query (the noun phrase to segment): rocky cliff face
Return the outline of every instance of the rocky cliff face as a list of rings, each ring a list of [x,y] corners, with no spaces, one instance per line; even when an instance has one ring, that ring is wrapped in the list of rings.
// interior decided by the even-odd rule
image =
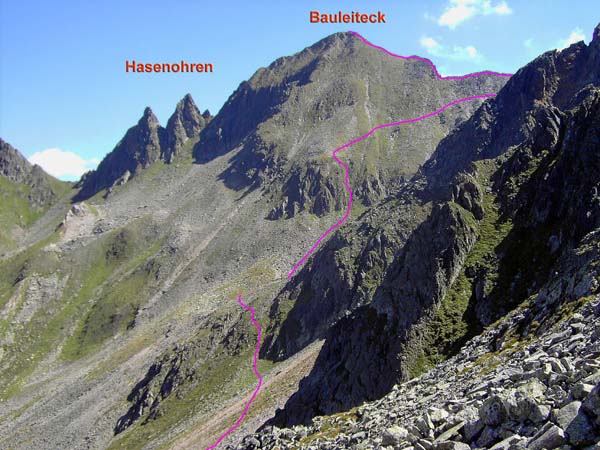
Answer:
[[[453,176],[473,160],[492,158],[496,157],[512,147],[537,138],[539,145],[548,146],[553,142],[543,142],[543,134],[550,138],[557,133],[548,133],[548,129],[556,128],[557,124],[556,116],[557,111],[565,111],[571,109],[581,102],[581,96],[585,96],[585,89],[600,84],[598,69],[600,56],[600,41],[597,29],[589,45],[579,42],[562,51],[555,50],[543,54],[517,72],[504,87],[503,94],[479,109],[473,118],[461,125],[461,132],[452,134],[436,150],[423,169],[427,175],[430,183],[437,185],[450,182]],[[469,146],[462,145],[458,139],[468,139]]]
[[[165,412],[162,404],[170,397],[184,398],[186,391],[202,388],[202,384],[206,382],[207,374],[201,370],[203,365],[210,364],[211,360],[218,360],[224,353],[228,356],[238,356],[242,350],[249,345],[251,340],[250,335],[249,325],[240,314],[233,315],[228,313],[215,316],[210,326],[210,333],[199,333],[185,342],[178,343],[174,348],[168,350],[157,360],[152,363],[144,378],[137,383],[129,394],[127,399],[131,404],[126,413],[120,417],[115,426],[114,433],[118,435],[137,423],[146,424],[161,417]]]
[[[592,249],[598,237],[596,233],[584,239],[584,245],[563,262],[560,280],[555,281],[568,287],[548,286],[555,293],[549,303],[546,289],[530,302],[466,344],[457,355],[418,378],[393,386],[390,393],[381,399],[329,417],[316,417],[309,426],[298,425],[291,428],[266,427],[259,433],[245,437],[241,444],[226,447],[230,449],[281,449],[312,448],[317,449],[370,447],[451,449],[490,448],[498,449],[521,448],[541,449],[566,448],[596,448],[600,439],[600,374],[598,338],[600,334],[600,299],[597,294],[589,297],[579,297],[590,292],[584,285],[598,275],[593,262],[598,260],[598,247]],[[580,277],[585,273],[586,283]]]
[[[221,176],[228,186],[238,189],[249,187],[263,188],[270,198],[272,209],[268,215],[269,219],[290,218],[305,210],[319,216],[341,209],[345,193],[339,168],[330,157],[334,149],[380,124],[413,117],[430,112],[457,98],[497,91],[504,83],[505,79],[491,76],[451,81],[437,79],[428,65],[418,61],[396,59],[368,46],[350,33],[337,33],[293,56],[279,59],[268,67],[261,69],[249,80],[241,84],[214,119],[202,133],[195,150],[196,159],[202,163],[221,155],[231,153],[231,164]],[[357,200],[368,206],[395,191],[405,178],[409,178],[434,150],[436,144],[458,123],[466,119],[479,103],[473,102],[449,110],[439,117],[433,118],[427,124],[380,132],[378,136],[358,144],[344,154],[351,162],[352,182]]]
[[[0,176],[10,182],[26,186],[29,191],[27,197],[30,204],[37,207],[47,206],[53,202],[58,197],[58,192],[57,185],[61,183],[56,179],[45,172],[42,168],[37,165],[32,165],[19,151],[0,138]]]
[[[272,312],[273,324],[263,355],[281,361],[316,338],[327,339],[311,375],[271,423],[281,425],[305,422],[315,415],[334,413],[383,395],[398,381],[415,375],[456,351],[468,339],[542,289],[557,276],[556,261],[582,244],[582,238],[598,228],[598,109],[600,40],[597,32],[589,46],[580,43],[560,52],[549,52],[517,72],[495,98],[482,105],[473,116],[441,142],[430,160],[393,202],[406,205],[404,213],[399,207],[396,220],[424,211],[431,211],[423,222],[404,229],[410,236],[387,238],[390,257],[376,259],[376,288],[369,289],[369,280],[356,260],[348,259],[347,251],[354,256],[366,253],[373,241],[356,233],[359,223],[337,233],[280,295]],[[358,240],[357,248],[337,242]],[[344,266],[338,261],[353,261]]]
[[[188,140],[197,138],[206,125],[212,118],[208,110],[201,114],[194,101],[191,95],[187,94],[177,105],[175,111],[168,121],[166,126],[167,148],[165,152],[164,159],[169,162],[178,155],[182,147]]]
[[[505,82],[486,77],[464,81],[438,81],[425,63],[395,60],[346,34],[336,34],[291,57],[280,59],[242,84],[215,118],[199,112],[190,96],[183,99],[164,129],[149,109],[95,172],[81,182],[83,198],[112,188],[113,195],[51,210],[27,235],[28,243],[0,258],[0,445],[17,448],[206,448],[236,421],[257,381],[250,365],[257,334],[234,298],[242,291],[265,332],[259,367],[266,384],[236,433],[254,431],[285,404],[263,431],[244,440],[241,448],[447,448],[569,445],[583,447],[597,439],[598,235],[598,98],[597,32],[593,43],[543,55],[510,79],[494,101],[464,104],[424,123],[383,130],[339,155],[350,164],[351,183],[357,199],[348,222],[329,238],[289,283],[284,274],[336,215],[320,218],[347,205],[338,167],[331,162],[331,150],[380,124],[425,114],[458,97],[499,90]]]
[[[71,190],[72,184],[60,181],[46,173],[39,165],[31,165],[27,159],[16,149],[0,138],[0,251],[11,250],[19,246],[32,226],[53,206],[68,195]]]
[[[32,169],[32,166],[20,152],[3,140],[0,140],[0,172],[4,177],[13,182],[21,183],[26,181]]]
[[[159,161],[172,162],[180,153],[183,147],[188,141],[197,139],[201,131],[211,119],[209,111],[201,114],[191,96],[187,94],[177,105],[175,111],[168,121],[167,127],[163,128],[150,108],[146,108],[142,117],[135,126],[129,129],[123,138],[111,152],[102,160],[97,169],[84,175],[80,183],[80,191],[76,200],[84,199],[112,186],[126,183],[131,177]]]

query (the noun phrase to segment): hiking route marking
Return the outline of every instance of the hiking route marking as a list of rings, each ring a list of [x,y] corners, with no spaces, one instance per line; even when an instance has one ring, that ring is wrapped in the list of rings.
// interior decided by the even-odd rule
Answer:
[[[346,211],[342,218],[328,228],[326,232],[322,234],[305,254],[293,267],[287,275],[289,281],[296,272],[316,250],[325,238],[348,219],[353,202],[353,193],[349,183],[349,166],[337,157],[339,152],[369,137],[377,130],[421,121],[438,115],[450,107],[462,103],[479,99],[486,99],[494,97],[496,93],[485,93],[457,99],[446,104],[434,111],[414,118],[378,125],[363,135],[358,137],[335,149],[332,153],[332,157],[344,170],[344,185],[349,198]],[[243,308],[251,313],[251,322],[256,327],[258,335],[253,362],[253,370],[258,380],[258,384],[237,421],[210,446],[205,450],[213,450],[228,436],[240,426],[248,411],[262,387],[263,381],[257,367],[258,354],[261,344],[262,331],[259,324],[255,318],[255,312],[253,308],[243,303],[241,294],[236,299]],[[488,75],[503,77],[509,77],[513,74],[486,71],[478,72],[460,76],[441,76],[433,62],[428,59],[417,56],[403,56],[392,53],[384,48],[371,43],[357,32],[348,31],[369,46],[382,51],[391,57],[407,60],[417,60],[427,63],[432,69],[437,78],[443,80],[456,80]]]

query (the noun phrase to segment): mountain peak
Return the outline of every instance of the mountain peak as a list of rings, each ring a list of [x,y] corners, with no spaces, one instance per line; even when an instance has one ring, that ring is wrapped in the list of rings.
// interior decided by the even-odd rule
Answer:
[[[141,118],[138,122],[138,125],[145,124],[149,125],[151,127],[155,127],[160,126],[159,120],[158,119],[149,106],[147,106],[144,110],[143,114]]]
[[[131,127],[116,146],[101,162],[96,170],[83,177],[81,182],[82,188],[77,197],[78,200],[87,198],[105,188],[110,188],[121,179],[128,172],[131,176],[161,159],[165,138],[165,130],[161,125],[150,107],[146,107],[141,117],[135,126]]]
[[[0,176],[5,178],[12,183],[17,183],[27,185],[32,190],[29,194],[28,199],[31,204],[40,205],[51,203],[57,196],[56,187],[57,180],[43,170],[40,166],[31,164],[21,152],[5,141],[0,138]]]
[[[128,130],[123,138],[111,152],[105,157],[96,170],[81,180],[82,188],[78,197],[83,199],[93,195],[103,189],[110,188],[116,184],[121,184],[131,176],[135,176],[140,171],[161,160],[170,163],[188,140],[198,138],[200,132],[211,119],[210,113],[201,114],[189,92],[178,103],[173,114],[169,119],[166,128],[161,126],[158,119],[150,107],[145,108],[142,116],[136,124]]]
[[[193,99],[192,94],[188,93],[177,103],[175,112],[187,110],[188,111],[194,112],[199,111]]]
[[[593,32],[592,41],[597,43],[600,42],[600,22],[595,28]]]
[[[20,152],[7,142],[0,138],[0,175],[5,177],[11,181],[20,183],[24,181],[30,174],[32,170],[32,165]]]
[[[173,114],[169,119],[166,127],[167,139],[167,149],[165,153],[165,160],[169,162],[173,157],[178,154],[184,144],[190,139],[197,138],[210,119],[210,113],[201,114],[192,96],[188,93],[179,101]]]
[[[544,130],[554,130],[558,121],[557,115],[570,109],[581,102],[581,97],[591,88],[600,88],[600,73],[598,69],[600,60],[600,24],[595,28],[593,40],[587,45],[581,41],[561,50],[552,50],[541,55],[517,71],[508,81],[495,98],[490,100],[459,129],[454,130],[440,145],[430,160],[422,167],[432,183],[449,183],[457,172],[474,160],[495,158],[508,149]],[[459,145],[459,141],[468,141],[470,146]],[[496,123],[502,123],[502,129],[496,127]]]

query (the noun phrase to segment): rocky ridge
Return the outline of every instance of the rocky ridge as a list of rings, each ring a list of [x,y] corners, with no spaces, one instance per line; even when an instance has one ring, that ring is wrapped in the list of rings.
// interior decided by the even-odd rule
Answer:
[[[27,198],[32,206],[47,206],[57,199],[59,193],[57,187],[60,182],[55,178],[46,173],[40,166],[31,164],[19,151],[0,138],[0,175],[10,182],[27,186],[29,190]]]
[[[407,379],[459,350],[466,340],[511,311],[552,279],[560,256],[580,245],[582,237],[599,227],[600,210],[597,203],[599,157],[597,143],[599,108],[597,63],[600,43],[597,32],[589,47],[580,42],[561,52],[549,52],[516,73],[492,100],[485,103],[439,145],[431,159],[395,199],[397,221],[426,212],[424,219],[403,230],[408,236],[387,239],[388,257],[374,259],[376,279],[356,277],[363,272],[357,256],[367,252],[380,231],[374,228],[340,230],[280,294],[270,315],[274,320],[262,355],[280,361],[317,338],[327,339],[311,375],[304,380],[299,391],[270,423],[281,426],[305,422],[315,415],[332,414],[385,395],[398,380]],[[352,240],[353,250],[337,243]],[[525,90],[527,95],[514,96],[515,90]],[[315,292],[325,292],[325,302]]]
[[[201,132],[212,117],[208,110],[201,114],[190,94],[187,94],[177,105],[173,115],[169,118],[166,128],[162,127],[149,106],[145,109],[143,115],[135,126],[129,129],[123,138],[111,152],[101,161],[96,170],[89,172],[83,176],[79,184],[80,190],[75,200],[83,200],[105,189],[124,184],[133,176],[161,160],[169,164],[180,154],[183,146],[190,140],[195,141]]]
[[[538,387],[522,410],[562,409],[551,383],[587,406],[596,357],[598,264],[597,135],[600,102],[593,71],[578,66],[594,61],[594,43],[543,56],[544,63],[523,74],[540,74],[532,95],[544,94],[532,103],[527,95],[504,109],[492,102],[467,105],[423,126],[400,127],[341,156],[350,162],[358,197],[350,221],[327,241],[287,286],[286,271],[334,218],[322,216],[345,204],[329,166],[330,150],[374,125],[430,111],[451,96],[498,90],[487,78],[473,85],[437,84],[426,65],[395,62],[344,34],[335,35],[290,58],[281,59],[240,86],[218,117],[202,125],[200,112],[184,99],[164,129],[149,110],[135,130],[118,145],[127,168],[108,158],[103,169],[111,195],[72,205],[60,229],[49,221],[29,247],[0,260],[0,397],[0,446],[12,448],[205,448],[235,421],[256,381],[249,364],[256,335],[234,298],[243,291],[269,335],[259,365],[268,385],[237,433],[251,432],[289,398],[301,376],[312,371],[286,406],[262,432],[244,442],[246,446],[336,447],[431,446],[483,445],[484,432],[494,445],[508,437],[529,444],[552,423],[564,432],[564,443],[573,438],[571,422],[509,412],[529,380]],[[459,427],[457,403],[471,414],[467,421],[486,430],[472,437]],[[451,161],[452,147],[473,140],[478,149],[460,161]],[[490,138],[511,142],[509,147],[487,155]],[[524,122],[507,122],[505,131],[518,137],[502,136],[502,121],[511,119],[510,108],[526,108],[512,112]],[[435,163],[410,177],[436,148]],[[479,409],[498,392],[503,406]],[[432,176],[446,163],[453,175],[447,179]],[[584,408],[579,421],[595,421],[594,410]],[[521,370],[519,363],[530,356],[541,361]],[[549,332],[568,336],[556,348]],[[487,420],[488,411],[501,409],[501,420]],[[435,367],[414,384],[401,382]],[[554,92],[572,92],[573,102],[566,102]],[[447,390],[430,397],[440,379]],[[357,68],[360,78],[339,78]],[[573,87],[559,86],[553,71]],[[527,88],[515,79],[511,93]],[[308,350],[311,358],[289,362]],[[476,382],[487,386],[471,397]],[[424,417],[424,405],[437,407]],[[457,124],[458,131],[439,143]]]
[[[234,92],[214,119],[202,133],[194,151],[197,162],[204,163],[224,154],[231,154],[231,164],[220,176],[228,186],[238,190],[250,187],[263,189],[272,205],[268,218],[273,220],[293,217],[303,211],[320,216],[342,209],[345,192],[338,167],[331,159],[331,152],[340,145],[367,132],[376,125],[428,113],[457,98],[497,91],[506,82],[503,77],[485,76],[463,80],[438,80],[428,64],[418,61],[393,58],[367,45],[351,33],[336,33],[292,56],[278,59],[268,67],[260,69]],[[371,205],[394,192],[403,181],[411,176],[433,151],[437,143],[458,123],[465,120],[481,102],[475,101],[458,106],[431,120],[426,126],[419,124],[401,129],[381,131],[377,137],[361,143],[346,152],[351,164],[352,180],[357,201],[365,205]]]
[[[229,446],[231,450],[285,448],[327,449],[332,448],[375,449],[465,449],[474,448],[511,449],[598,448],[600,440],[600,268],[600,230],[587,233],[577,248],[565,252],[556,265],[557,276],[524,303],[466,343],[456,355],[417,378],[393,386],[389,394],[380,399],[332,416],[315,417],[310,424],[284,428],[265,426],[260,433],[246,437],[239,446]]]
[[[33,227],[50,209],[60,204],[66,204],[58,209],[65,208],[72,187],[71,183],[61,181],[48,174],[39,165],[33,165],[16,149],[0,138],[0,252],[12,251],[25,244],[25,240]]]
[[[163,157],[166,162],[171,162],[174,157],[178,155],[185,143],[190,139],[196,139],[200,134],[212,117],[208,110],[201,114],[194,101],[191,95],[187,94],[177,105],[175,111],[168,121],[165,131],[168,142],[166,143],[167,148]]]
[[[139,421],[146,424],[164,415],[162,403],[172,395],[182,397],[185,390],[197,389],[204,381],[201,370],[202,365],[219,356],[219,352],[224,353],[230,357],[239,356],[241,352],[251,344],[249,325],[240,312],[217,315],[211,322],[209,332],[202,332],[185,342],[179,343],[161,356],[159,360],[152,363],[143,379],[134,386],[127,399],[132,404],[125,414],[118,419],[114,430],[116,436]]]
[[[395,385],[390,393],[380,400],[359,406],[347,412],[328,417],[316,417],[309,426],[298,425],[292,428],[265,427],[260,433],[246,437],[239,446],[229,446],[229,450],[280,449],[381,449],[432,450],[490,448],[496,450],[598,448],[600,439],[600,297],[596,296],[581,299],[578,306],[563,303],[556,313],[569,314],[557,320],[547,312],[548,304],[543,297],[536,298],[531,305],[520,310],[466,344],[459,354],[423,375],[408,382]],[[532,333],[525,341],[516,340],[523,328]],[[594,260],[598,260],[597,235]],[[531,319],[540,320],[536,330]]]

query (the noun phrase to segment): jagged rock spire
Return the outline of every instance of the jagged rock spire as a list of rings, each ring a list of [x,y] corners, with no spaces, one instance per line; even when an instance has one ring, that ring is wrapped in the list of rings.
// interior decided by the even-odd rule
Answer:
[[[196,139],[202,130],[212,117],[208,111],[201,114],[191,95],[187,94],[177,105],[175,111],[168,121],[166,129],[162,126],[150,107],[145,108],[142,116],[136,124],[128,130],[123,138],[117,145],[103,160],[95,171],[87,174],[80,182],[81,188],[79,197],[83,199],[95,194],[101,190],[123,182],[140,171],[161,160],[170,163],[189,139]]]
[[[12,183],[17,183],[27,185],[31,190],[28,195],[29,202],[33,205],[47,205],[57,198],[57,193],[55,188],[57,180],[43,170],[40,166],[31,164],[21,152],[5,141],[0,138],[0,176],[5,178]]]
[[[31,173],[32,166],[22,154],[8,143],[1,139],[0,140],[0,175],[1,175],[14,182],[23,182],[27,176]]]
[[[80,182],[81,190],[78,197],[83,199],[93,195],[103,189],[110,187],[128,172],[132,175],[149,166],[161,159],[162,151],[166,138],[165,131],[150,107],[146,107],[142,116],[135,126],[131,127],[116,146],[102,161],[96,170],[85,175]]]
[[[170,162],[173,157],[178,154],[182,146],[190,139],[197,138],[200,132],[205,126],[210,119],[210,114],[206,110],[204,114],[201,114],[191,95],[188,92],[183,99],[179,101],[173,114],[169,119],[166,127],[167,139],[167,147],[165,150],[165,160]]]
[[[140,169],[138,166],[145,168],[159,160],[161,155],[162,140],[164,140],[164,131],[150,107],[146,107],[143,115],[136,126],[130,128],[121,142],[115,149],[115,151],[119,149],[125,151],[123,152],[133,158],[133,161],[126,161],[129,170],[133,173]]]

